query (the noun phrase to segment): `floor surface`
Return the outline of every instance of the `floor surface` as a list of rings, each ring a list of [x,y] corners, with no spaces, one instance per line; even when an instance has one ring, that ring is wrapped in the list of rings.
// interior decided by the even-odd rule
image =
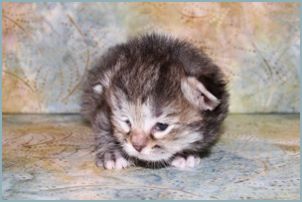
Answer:
[[[117,171],[105,170],[95,167],[92,150],[93,138],[89,126],[84,124],[78,115],[3,115],[3,199],[10,199],[300,199],[300,158],[299,127],[299,115],[230,115],[225,122],[225,131],[217,145],[213,149],[210,155],[202,159],[201,163],[196,169],[180,170],[171,167],[154,170],[150,169],[135,167]]]

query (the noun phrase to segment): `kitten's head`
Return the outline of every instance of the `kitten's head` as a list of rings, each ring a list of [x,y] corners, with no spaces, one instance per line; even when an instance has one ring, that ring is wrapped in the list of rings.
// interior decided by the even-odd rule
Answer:
[[[98,69],[91,73],[91,78],[96,78],[99,83],[93,86],[93,92],[105,98],[110,110],[110,119],[114,135],[126,153],[139,159],[149,161],[158,161],[167,160],[176,153],[192,149],[196,143],[203,140],[208,143],[214,140],[214,135],[208,133],[216,132],[227,111],[227,94],[225,90],[225,84],[222,80],[222,75],[218,67],[212,63],[208,57],[186,43],[154,35],[133,40],[112,50],[112,54],[103,59],[111,62],[103,62]],[[203,134],[205,127],[208,134]],[[91,104],[91,99],[86,102]]]
[[[151,84],[137,81],[130,85],[126,82],[129,78],[118,77],[109,89],[106,95],[111,111],[111,122],[113,129],[113,134],[119,142],[125,152],[129,155],[145,161],[164,161],[168,159],[178,152],[188,149],[197,141],[202,141],[203,135],[200,129],[203,123],[202,111],[207,110],[213,110],[219,103],[218,99],[207,90],[202,83],[193,77],[173,78],[162,81],[159,78]],[[143,90],[135,93],[133,91],[140,89]],[[96,91],[100,90],[100,87],[95,87]],[[143,84],[144,87],[138,85]],[[129,86],[133,86],[132,90]]]

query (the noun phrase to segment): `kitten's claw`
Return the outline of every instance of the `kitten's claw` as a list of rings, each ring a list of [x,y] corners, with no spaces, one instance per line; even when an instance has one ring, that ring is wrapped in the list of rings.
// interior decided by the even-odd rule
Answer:
[[[110,169],[108,170],[115,169],[122,169],[127,167],[130,166],[130,162],[123,157],[120,153],[121,152],[115,151],[114,154],[109,153],[105,153],[103,156],[103,158],[99,158],[99,156],[96,160],[96,165],[99,167],[103,167],[106,169]]]
[[[200,162],[200,158],[192,155],[188,155],[190,156],[187,156],[187,158],[179,156],[176,157],[172,160],[171,165],[178,168],[182,169],[189,168],[193,168],[197,166]]]

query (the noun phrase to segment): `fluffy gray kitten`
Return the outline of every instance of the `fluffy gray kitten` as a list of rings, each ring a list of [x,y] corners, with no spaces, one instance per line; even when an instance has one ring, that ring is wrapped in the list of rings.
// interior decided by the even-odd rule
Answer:
[[[156,34],[149,34],[132,39],[125,43],[117,45],[109,49],[101,58],[97,65],[92,68],[88,73],[82,97],[81,111],[84,117],[90,121],[96,138],[96,164],[107,169],[121,169],[133,164],[140,165],[170,165],[181,168],[193,167],[199,163],[201,154],[217,140],[220,127],[228,112],[228,99],[229,95],[227,91],[223,73],[203,52],[195,48],[187,42],[169,37]]]

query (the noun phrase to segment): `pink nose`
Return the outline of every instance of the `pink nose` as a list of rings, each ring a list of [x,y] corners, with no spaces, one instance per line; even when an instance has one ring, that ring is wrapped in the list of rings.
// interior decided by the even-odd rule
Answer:
[[[130,140],[134,148],[139,152],[141,152],[142,151],[144,147],[146,147],[148,142],[148,138],[144,133],[140,132],[134,130],[131,135],[130,138]]]
[[[144,145],[139,145],[133,144],[133,147],[139,152],[143,151],[141,150],[146,146]]]

